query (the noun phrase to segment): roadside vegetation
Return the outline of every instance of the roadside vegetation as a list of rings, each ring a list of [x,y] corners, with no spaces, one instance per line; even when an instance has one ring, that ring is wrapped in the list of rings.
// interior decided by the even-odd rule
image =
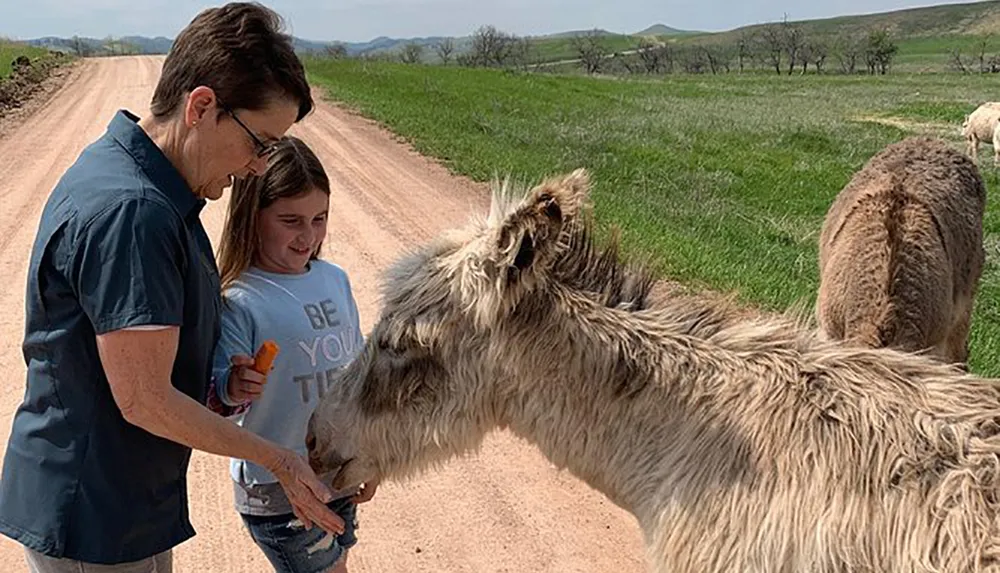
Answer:
[[[33,95],[55,67],[70,60],[67,55],[18,42],[0,39],[0,118],[9,110],[21,106],[26,99]]]

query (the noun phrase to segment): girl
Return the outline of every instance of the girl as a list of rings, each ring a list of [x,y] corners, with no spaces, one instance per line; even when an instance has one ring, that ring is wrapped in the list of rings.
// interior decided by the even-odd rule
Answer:
[[[266,172],[234,183],[218,257],[224,300],[221,336],[214,359],[214,398],[236,411],[239,425],[305,456],[305,434],[308,418],[339,368],[346,366],[363,346],[358,312],[347,274],[339,266],[318,259],[326,232],[330,190],[328,178],[318,158],[300,139],[289,136],[281,140],[269,157]],[[336,492],[329,506],[344,520],[344,533],[331,540],[318,526],[309,528],[295,517],[279,482],[266,469],[244,459],[231,459],[231,472],[236,497],[235,504],[253,539],[279,573],[346,573],[346,552],[357,541],[354,535],[356,503],[369,500],[375,489],[371,486],[352,498],[353,491]],[[274,339],[281,349],[266,379],[250,369],[255,351],[265,339]]]

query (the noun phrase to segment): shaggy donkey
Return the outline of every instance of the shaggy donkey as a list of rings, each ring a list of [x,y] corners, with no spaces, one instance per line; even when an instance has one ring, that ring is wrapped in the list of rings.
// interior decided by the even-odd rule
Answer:
[[[924,352],[938,359],[965,367],[968,357],[968,335],[975,298],[985,259],[982,230],[987,190],[974,161],[941,140],[924,137],[910,137],[890,145],[871,158],[834,199],[823,222],[819,243],[820,286],[817,297],[816,314],[821,333],[830,338],[873,347],[890,346],[907,352]]]
[[[657,573],[1000,571],[997,513],[1000,502],[1000,384],[971,376],[934,360],[889,349],[854,348],[817,339],[813,332],[784,317],[736,318],[726,307],[695,297],[647,303],[650,275],[591,245],[583,209],[590,188],[586,172],[578,171],[537,185],[520,202],[498,193],[488,218],[452,232],[398,261],[387,274],[382,313],[362,352],[327,393],[311,419],[307,439],[312,467],[319,473],[335,472],[335,488],[377,479],[398,480],[412,477],[452,457],[476,451],[488,431],[504,427],[537,445],[554,465],[568,470],[636,517],[645,537],[650,562]]]

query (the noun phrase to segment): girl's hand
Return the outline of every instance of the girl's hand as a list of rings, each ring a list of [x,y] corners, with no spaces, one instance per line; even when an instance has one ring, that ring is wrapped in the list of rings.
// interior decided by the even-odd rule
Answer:
[[[246,355],[236,355],[231,358],[232,364],[226,390],[229,400],[235,403],[256,400],[262,394],[266,380],[266,376],[253,370],[254,358]]]

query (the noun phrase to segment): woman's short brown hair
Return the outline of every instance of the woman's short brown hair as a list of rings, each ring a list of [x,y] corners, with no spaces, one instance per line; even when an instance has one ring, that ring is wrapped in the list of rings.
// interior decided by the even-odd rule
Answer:
[[[222,288],[226,287],[252,264],[259,248],[257,226],[259,212],[274,203],[277,199],[295,197],[313,190],[318,190],[329,195],[331,190],[328,176],[320,160],[304,142],[294,136],[286,135],[281,139],[268,159],[268,166],[262,174],[236,179],[231,191],[227,214],[217,256]],[[322,248],[322,241],[310,258],[317,259]]]
[[[165,60],[151,103],[151,114],[160,118],[171,115],[182,101],[185,94],[200,86],[212,87],[219,99],[232,109],[260,110],[275,97],[287,97],[299,103],[298,122],[312,110],[313,102],[303,66],[294,51],[291,36],[282,32],[282,20],[276,12],[255,2],[233,2],[202,11],[177,36]]]

